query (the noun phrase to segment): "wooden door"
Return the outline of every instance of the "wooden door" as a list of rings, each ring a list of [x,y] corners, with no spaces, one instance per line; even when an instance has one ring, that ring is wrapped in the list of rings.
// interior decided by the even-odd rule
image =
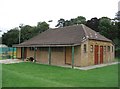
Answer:
[[[27,48],[25,46],[24,51],[24,58],[27,58]]]
[[[66,47],[65,52],[65,57],[66,55],[65,60],[65,64],[71,64],[72,60],[71,62],[72,58],[72,54],[71,47]]]
[[[24,54],[22,53],[23,51],[22,47],[21,49],[21,59],[23,56],[22,55],[24,55],[24,59],[28,58],[27,57],[27,48],[25,46],[24,50]]]
[[[21,52],[22,54],[21,50],[22,52],[21,48],[18,47],[16,51],[17,53],[17,58],[20,59],[22,58]]]
[[[97,45],[95,45],[94,54],[94,64],[98,64],[98,58],[99,46]]]
[[[23,56],[23,48],[21,46],[21,60]]]
[[[103,46],[100,46],[100,64],[104,63],[103,62]]]

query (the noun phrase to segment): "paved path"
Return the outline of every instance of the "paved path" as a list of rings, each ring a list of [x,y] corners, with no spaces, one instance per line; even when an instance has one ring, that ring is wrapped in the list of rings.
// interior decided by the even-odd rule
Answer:
[[[98,68],[110,65],[114,65],[120,63],[120,62],[114,62],[110,63],[104,64],[95,65],[84,67],[73,67],[76,69],[84,70],[88,70],[96,68]]]
[[[24,62],[22,60],[18,59],[8,59],[4,60],[0,60],[0,64],[6,64],[17,63]]]
[[[110,63],[104,64],[95,65],[84,67],[74,67],[74,69],[86,70],[95,69],[93,68],[98,68],[110,65],[114,65],[120,63],[120,62],[114,62]],[[8,59],[4,60],[0,60],[0,64],[6,64],[17,63],[24,62],[22,60],[18,59]],[[65,65],[63,66],[61,67],[67,67],[71,68],[71,65]]]

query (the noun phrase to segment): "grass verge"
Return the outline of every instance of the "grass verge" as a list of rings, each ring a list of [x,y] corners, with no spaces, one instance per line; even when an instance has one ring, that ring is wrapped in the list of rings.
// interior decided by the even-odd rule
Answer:
[[[100,68],[84,71],[82,70],[66,68],[54,66],[45,65],[33,63],[20,63],[18,64],[3,64],[2,69],[3,76],[2,81],[3,85],[1,86],[6,87],[117,87],[118,85],[118,65],[113,65]]]

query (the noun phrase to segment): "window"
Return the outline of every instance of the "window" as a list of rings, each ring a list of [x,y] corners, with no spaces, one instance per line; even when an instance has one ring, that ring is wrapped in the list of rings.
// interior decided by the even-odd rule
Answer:
[[[114,51],[114,47],[112,45],[112,53]]]
[[[107,47],[108,52],[110,52],[110,46]]]
[[[86,44],[84,44],[84,53],[86,53]]]
[[[91,45],[90,48],[90,52],[93,52],[93,45]]]

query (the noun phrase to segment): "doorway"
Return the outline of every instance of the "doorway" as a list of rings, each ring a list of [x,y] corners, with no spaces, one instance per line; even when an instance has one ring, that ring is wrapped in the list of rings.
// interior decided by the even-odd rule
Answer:
[[[25,60],[27,57],[27,48],[26,47],[24,49],[24,53],[23,55],[22,51],[23,53],[22,49],[23,50],[21,47],[21,59],[23,56],[24,55],[24,58]]]
[[[70,64],[71,66],[72,60],[72,51],[71,47],[66,47],[65,50],[65,64]]]
[[[99,46],[97,45],[95,45],[95,49],[94,54],[95,54],[94,59],[94,63],[95,65],[98,64],[98,58]]]

